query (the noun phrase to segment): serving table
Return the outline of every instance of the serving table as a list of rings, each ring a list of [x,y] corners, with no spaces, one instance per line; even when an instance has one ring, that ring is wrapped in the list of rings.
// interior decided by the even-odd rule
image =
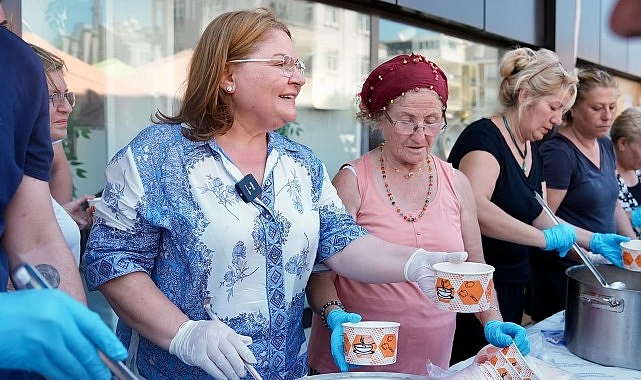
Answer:
[[[565,347],[563,337],[563,332],[565,324],[564,317],[564,311],[560,311],[542,321],[527,327],[527,332],[530,339],[531,347],[531,355],[541,360],[551,366],[559,368],[575,375],[580,379],[606,379],[629,380],[641,380],[641,371],[616,367],[609,367],[588,361],[577,356],[572,353]],[[460,370],[466,367],[472,363],[473,358],[454,364],[450,369],[455,370]],[[639,353],[639,360],[641,360],[641,353]]]

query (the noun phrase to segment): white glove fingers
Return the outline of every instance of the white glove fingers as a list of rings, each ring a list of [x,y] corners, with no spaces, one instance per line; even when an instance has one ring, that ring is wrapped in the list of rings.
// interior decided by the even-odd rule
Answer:
[[[210,360],[206,360],[198,366],[210,375],[215,379],[220,380],[228,380],[228,378],[218,367],[214,362]]]
[[[257,361],[253,353],[247,346],[253,342],[251,337],[238,334],[234,337],[230,337],[229,341],[233,345],[237,352],[244,362],[251,364],[255,364]],[[234,339],[237,337],[239,339]]]
[[[253,339],[249,336],[242,335],[238,334],[239,337],[243,343],[244,344],[248,346],[252,344],[253,343]]]
[[[467,252],[463,251],[461,252],[456,252],[448,253],[447,256],[447,261],[451,262],[452,263],[461,263],[467,260],[468,256]]]
[[[246,376],[246,370],[244,364],[235,347],[231,342],[231,336],[228,336],[228,339],[221,339],[219,342],[218,347],[210,350],[208,348],[208,356],[229,379],[237,379]],[[242,347],[247,348],[241,341]]]

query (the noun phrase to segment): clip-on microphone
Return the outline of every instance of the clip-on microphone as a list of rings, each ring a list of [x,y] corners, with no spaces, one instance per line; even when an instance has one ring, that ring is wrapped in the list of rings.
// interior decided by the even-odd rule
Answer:
[[[252,173],[248,174],[241,180],[235,184],[235,188],[238,193],[245,203],[249,203],[253,201],[257,196],[261,194],[262,189],[256,180]]]

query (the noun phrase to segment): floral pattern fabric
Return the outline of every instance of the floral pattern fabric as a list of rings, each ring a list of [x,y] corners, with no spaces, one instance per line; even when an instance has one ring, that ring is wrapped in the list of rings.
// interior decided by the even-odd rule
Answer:
[[[250,347],[259,362],[255,366],[265,379],[291,379],[307,374],[307,354],[302,322],[306,284],[314,264],[325,260],[354,240],[366,234],[364,229],[357,226],[340,201],[323,164],[308,148],[274,133],[268,134],[268,155],[261,196],[246,204],[237,193],[234,186],[244,176],[214,141],[192,142],[183,136],[179,125],[154,125],[141,132],[131,143],[116,154],[106,169],[106,184],[101,202],[96,206],[95,219],[84,258],[85,276],[91,290],[114,278],[138,271],[146,272],[162,292],[192,320],[208,319],[203,306],[204,298],[209,297],[217,316],[239,334],[250,336],[254,340]],[[176,357],[151,343],[120,321],[116,332],[130,351],[130,363],[147,379],[209,379],[208,375],[198,368],[185,365]]]
[[[621,177],[617,172],[617,180],[619,189],[619,193],[618,197],[619,201],[623,208],[626,212],[630,212],[634,209],[639,207],[639,203]],[[641,227],[634,227],[637,238],[641,238]],[[635,170],[636,174],[640,182],[637,186],[641,186],[641,170]]]

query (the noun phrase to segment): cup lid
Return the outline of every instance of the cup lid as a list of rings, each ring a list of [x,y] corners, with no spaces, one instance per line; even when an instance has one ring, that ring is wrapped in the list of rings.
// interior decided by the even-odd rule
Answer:
[[[345,322],[341,324],[344,327],[367,328],[382,328],[399,327],[400,323],[396,322],[386,321],[362,321],[357,323],[349,322]]]
[[[621,242],[620,245],[622,248],[630,250],[641,250],[641,240],[635,239],[625,242]]]
[[[475,262],[467,262],[457,263],[443,262],[432,265],[434,270],[440,272],[455,274],[470,275],[476,275],[493,273],[495,269],[494,267],[488,264]]]

